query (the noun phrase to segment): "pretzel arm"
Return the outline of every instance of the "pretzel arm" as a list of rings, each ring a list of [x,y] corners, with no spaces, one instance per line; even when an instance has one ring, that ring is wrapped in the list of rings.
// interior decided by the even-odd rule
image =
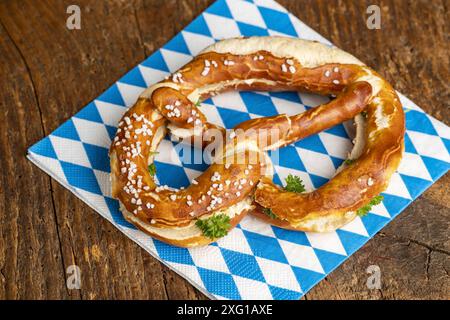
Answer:
[[[367,120],[359,116],[357,122],[361,127],[365,127],[364,132],[356,136],[358,148],[364,143],[364,147],[360,150],[353,149],[352,156],[353,164],[347,165],[325,185],[309,193],[299,194],[282,190],[269,179],[263,178],[259,184],[255,193],[255,201],[264,208],[270,208],[277,218],[272,219],[263,213],[260,206],[254,213],[258,217],[275,225],[296,230],[319,232],[331,231],[344,225],[356,217],[357,209],[369,202],[374,197],[386,189],[391,176],[399,164],[403,151],[404,115],[398,98],[395,92],[385,81],[381,90],[371,101],[367,108]]]
[[[332,127],[338,124],[351,119],[365,109],[372,94],[372,87],[366,82],[356,82],[347,87],[333,100],[326,104],[321,105],[294,116],[279,115],[271,117],[267,117],[248,120],[236,126],[235,131],[241,130],[246,133],[246,137],[250,137],[258,142],[258,146],[264,150],[273,150],[287,145]]]
[[[202,235],[199,229],[195,226],[195,222],[198,218],[211,215],[225,213],[231,218],[230,227],[235,226],[249,210],[253,208],[252,201],[249,197],[260,178],[260,172],[265,165],[259,161],[261,152],[255,144],[247,143],[238,145],[231,141],[229,148],[229,152],[215,162],[187,188],[182,190],[171,189],[165,186],[157,186],[153,178],[147,170],[147,164],[153,161],[152,156],[148,157],[152,152],[156,150],[166,131],[165,125],[167,121],[148,100],[140,99],[125,115],[119,125],[119,129],[110,151],[113,191],[113,197],[120,199],[120,206],[125,218],[153,236],[167,242],[180,246],[190,246],[207,244],[213,240]],[[238,155],[243,157],[243,161],[238,163],[229,159]],[[248,164],[249,159],[256,159],[252,166]]]

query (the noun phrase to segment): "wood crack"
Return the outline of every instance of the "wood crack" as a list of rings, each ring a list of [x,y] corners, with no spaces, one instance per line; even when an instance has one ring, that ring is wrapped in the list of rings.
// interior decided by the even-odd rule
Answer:
[[[428,249],[427,251],[427,255],[425,267],[425,272],[426,280],[428,281],[430,280],[429,275],[429,270],[431,259],[431,254],[432,250]]]
[[[140,44],[142,47],[144,58],[148,56],[147,55],[145,44],[143,38],[142,30],[140,25],[138,17],[136,4],[134,3],[133,7],[135,22],[136,20],[136,25],[139,37]]]
[[[2,267],[0,270],[0,276],[2,277],[2,281],[3,283],[6,279],[6,277],[4,273],[3,268]]]
[[[163,269],[161,269],[163,277],[163,282],[165,294],[167,299],[170,299],[168,290],[167,285],[168,280],[167,279],[167,272]],[[161,266],[161,268],[167,268],[160,262],[159,262]]]
[[[395,235],[387,234],[383,232],[381,232],[377,233],[381,236],[384,236],[397,240],[410,242],[423,247],[431,251],[432,252],[438,252],[446,255],[450,255],[450,252],[446,250],[438,248],[433,247],[427,244],[417,240]]]

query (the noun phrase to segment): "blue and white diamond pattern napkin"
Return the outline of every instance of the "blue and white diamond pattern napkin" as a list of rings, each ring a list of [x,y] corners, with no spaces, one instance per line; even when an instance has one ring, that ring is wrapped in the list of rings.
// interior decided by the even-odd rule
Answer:
[[[118,209],[118,202],[112,198],[110,189],[108,148],[115,133],[118,121],[127,108],[133,104],[140,92],[186,63],[202,49],[220,39],[239,36],[266,35],[281,35],[316,40],[331,45],[328,41],[307,26],[277,3],[271,0],[242,1],[238,0],[218,0],[163,47],[133,69],[106,91],[49,135],[29,149],[29,159],[75,194],[153,256],[180,274],[209,297],[223,299],[298,299],[358,249],[449,169],[450,128],[428,115],[406,97],[400,96],[406,112],[405,156],[397,172],[393,177],[389,187],[383,194],[385,200],[365,217],[357,219],[335,232],[320,234],[289,231],[268,225],[248,216],[226,237],[204,248],[184,249],[167,245],[142,233],[123,219]],[[301,176],[308,190],[319,187],[327,181],[346,157],[351,145],[346,125],[338,126],[281,149],[274,179],[280,185],[289,173]],[[248,119],[280,113],[296,114],[324,101],[321,97],[293,92],[279,93],[233,92],[220,95],[205,101],[202,108],[210,121],[229,129]],[[205,169],[206,165],[182,163],[177,153],[176,143],[167,138],[160,147],[160,154],[156,157],[157,177],[160,183],[176,187],[185,186]]]

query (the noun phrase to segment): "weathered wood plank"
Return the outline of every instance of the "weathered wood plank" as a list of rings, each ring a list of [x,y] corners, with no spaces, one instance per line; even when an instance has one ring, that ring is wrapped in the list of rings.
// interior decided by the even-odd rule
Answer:
[[[63,260],[60,249],[59,235],[55,221],[55,213],[50,180],[40,170],[24,158],[31,141],[35,141],[44,135],[41,120],[41,111],[35,96],[35,89],[27,64],[17,46],[9,37],[4,27],[0,24],[0,69],[2,73],[0,80],[0,122],[2,126],[0,133],[0,166],[2,170],[0,181],[0,299],[23,299],[65,298],[68,294],[62,283],[64,283]]]
[[[399,239],[383,234],[379,234],[336,270],[314,288],[305,296],[309,299],[432,299],[449,299],[449,287],[448,274],[450,266],[450,260],[447,253],[432,250],[411,241]],[[367,273],[367,268],[373,264],[380,268],[381,290],[369,289],[366,283],[371,274]]]

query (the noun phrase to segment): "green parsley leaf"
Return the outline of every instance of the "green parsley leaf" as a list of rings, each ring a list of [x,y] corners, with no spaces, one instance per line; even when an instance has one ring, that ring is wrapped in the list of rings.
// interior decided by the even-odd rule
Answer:
[[[196,107],[200,107],[201,105],[201,103],[200,98],[195,104]]]
[[[361,114],[363,117],[367,119],[368,115],[367,111],[362,111]]]
[[[301,193],[305,191],[306,190],[304,185],[300,177],[290,174],[286,177],[285,182],[286,180],[286,185],[284,188],[285,190],[290,192]]]
[[[384,198],[383,196],[379,195],[377,196],[375,196],[369,203],[362,207],[357,210],[357,215],[361,217],[366,215],[371,210],[373,206],[380,204]]]
[[[285,182],[286,180],[286,185],[284,188],[285,190],[290,192],[301,193],[305,191],[306,191],[304,184],[300,177],[290,174],[286,177]],[[279,219],[277,215],[273,212],[271,208],[264,208],[263,207],[262,212],[268,216],[273,219]]]
[[[268,208],[263,208],[262,211],[264,214],[273,219],[280,219],[273,213],[272,209]]]
[[[148,165],[148,170],[151,176],[155,176],[156,172],[156,167],[154,163],[150,163],[152,164]]]
[[[349,166],[350,165],[352,164],[357,160],[353,159],[346,159],[344,162],[345,164]]]
[[[221,238],[226,235],[231,227],[230,221],[230,217],[225,214],[218,214],[206,219],[200,219],[195,222],[196,226],[202,231],[203,235],[211,239]]]

